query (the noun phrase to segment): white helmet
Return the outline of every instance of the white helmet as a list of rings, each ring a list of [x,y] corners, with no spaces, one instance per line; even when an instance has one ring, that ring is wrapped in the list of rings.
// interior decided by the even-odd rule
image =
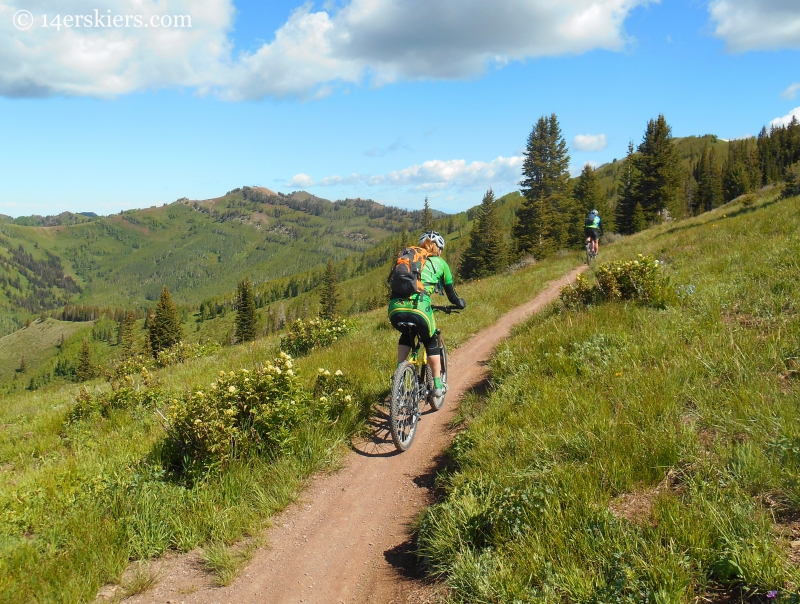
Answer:
[[[425,240],[430,240],[434,242],[441,251],[445,246],[445,240],[438,232],[434,231],[429,231],[422,234],[419,240],[419,244],[422,244]]]
[[[596,209],[592,209],[590,213],[590,214],[594,216],[598,216],[599,214],[599,213]]]

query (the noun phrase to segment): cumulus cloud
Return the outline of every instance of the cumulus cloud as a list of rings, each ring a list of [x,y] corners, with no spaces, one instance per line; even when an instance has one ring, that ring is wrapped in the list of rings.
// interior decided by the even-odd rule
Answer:
[[[783,48],[800,48],[800,4],[795,0],[712,0],[709,5],[711,16],[716,25],[715,35],[725,40],[729,49],[738,52],[754,50],[773,50]]]
[[[800,107],[797,107],[790,112],[785,116],[776,118],[770,122],[771,126],[779,127],[788,125],[792,120],[794,118],[800,121]]]
[[[103,97],[168,86],[203,88],[222,76],[224,64],[231,51],[226,33],[232,25],[233,7],[230,0],[209,0],[199,3],[189,0],[163,0],[157,4],[138,0],[106,0],[103,11],[94,12],[96,3],[85,0],[64,0],[55,7],[48,0],[30,0],[20,7],[12,0],[0,0],[0,94],[11,97],[38,97],[58,94]],[[34,17],[29,29],[19,30],[13,19],[22,8]],[[190,15],[191,27],[164,27],[160,24],[177,15]],[[114,27],[110,18],[121,16],[120,24],[128,23],[129,27]],[[57,13],[61,18],[60,27],[53,23]],[[87,23],[97,23],[99,18],[100,27],[87,27]],[[42,15],[48,16],[48,27],[44,27]],[[70,27],[64,26],[66,16],[70,16]],[[134,16],[140,17],[138,28]]]
[[[785,90],[780,96],[783,99],[791,100],[795,98],[799,90],[800,92],[800,83],[794,83]]]
[[[489,162],[474,161],[469,163],[464,159],[444,160],[431,160],[399,170],[383,174],[373,175],[354,174],[347,176],[337,175],[326,177],[316,182],[307,174],[298,174],[286,186],[321,186],[326,187],[348,185],[365,185],[371,187],[387,187],[396,188],[409,187],[417,191],[426,191],[453,188],[472,188],[508,185],[516,183],[519,179],[523,158],[519,156],[505,157],[501,156]]]
[[[308,187],[312,186],[316,184],[311,177],[307,174],[303,173],[299,173],[292,178],[286,185],[288,187]]]
[[[161,0],[157,3],[134,0],[108,0],[103,4],[114,15],[142,15],[145,23],[155,15],[191,15],[192,29],[140,28],[42,28],[39,15],[54,12],[50,0],[30,0],[18,7],[15,0],[0,0],[0,94],[7,96],[41,96],[53,94],[107,96],[170,86],[189,87],[233,100],[273,97],[319,98],[331,93],[336,87],[367,82],[377,86],[403,79],[457,79],[479,76],[487,67],[535,57],[577,54],[595,49],[622,50],[627,41],[623,23],[633,8],[655,0],[505,0],[502,4],[489,0],[351,0],[340,7],[326,4],[323,10],[314,11],[311,2],[298,7],[275,33],[273,39],[254,52],[235,55],[230,40],[234,11],[233,0]],[[61,0],[57,10],[63,15],[93,14],[94,6],[89,0]],[[36,17],[33,27],[23,32],[14,27],[12,18],[23,7]]]
[[[573,147],[578,151],[591,152],[602,151],[608,146],[607,137],[605,134],[593,135],[586,134],[588,135],[577,135],[573,141]]]

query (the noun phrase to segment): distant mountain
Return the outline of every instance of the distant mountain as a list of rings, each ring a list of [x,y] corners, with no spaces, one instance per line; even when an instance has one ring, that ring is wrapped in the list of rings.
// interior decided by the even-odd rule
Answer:
[[[233,291],[237,282],[247,274],[257,284],[302,273],[323,265],[329,258],[337,261],[363,254],[403,228],[404,222],[412,230],[421,221],[421,213],[384,206],[371,200],[353,199],[332,202],[301,191],[284,196],[262,187],[240,187],[212,200],[181,200],[168,205],[140,210],[131,210],[105,217],[67,212],[54,216],[29,216],[0,222],[0,335],[11,332],[28,318],[41,312],[71,304],[134,308],[152,304],[166,283],[178,303],[197,307],[202,300]]]

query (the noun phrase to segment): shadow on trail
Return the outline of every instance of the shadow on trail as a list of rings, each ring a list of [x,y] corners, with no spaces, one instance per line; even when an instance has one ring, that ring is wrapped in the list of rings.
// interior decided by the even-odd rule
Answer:
[[[400,453],[394,445],[389,428],[388,400],[382,400],[375,407],[373,413],[366,422],[369,436],[351,443],[351,449],[359,455],[367,457],[390,457]],[[421,413],[422,418],[435,412],[426,402],[425,409]]]

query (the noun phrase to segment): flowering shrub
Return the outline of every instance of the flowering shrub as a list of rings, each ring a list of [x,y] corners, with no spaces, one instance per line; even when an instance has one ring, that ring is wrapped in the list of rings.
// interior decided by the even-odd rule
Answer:
[[[109,370],[105,372],[106,378],[110,381],[122,379],[126,376],[140,374],[157,368],[161,368],[198,358],[211,356],[221,349],[220,345],[214,342],[186,343],[180,342],[170,348],[159,351],[157,358],[153,359],[151,355],[141,352],[128,355],[114,362]]]
[[[290,324],[286,335],[281,339],[281,349],[291,355],[298,356],[307,354],[316,348],[323,348],[329,346],[339,338],[347,334],[355,328],[355,321],[342,318],[331,320],[317,318],[308,320],[298,319]]]
[[[318,405],[318,409],[326,414],[328,418],[335,421],[345,409],[355,404],[352,394],[352,386],[341,370],[337,370],[334,374],[323,368],[319,368],[317,377],[314,384],[313,393]]]
[[[123,379],[124,377],[148,372],[154,368],[154,361],[151,355],[142,353],[138,353],[124,357],[114,362],[111,367],[106,373],[106,379],[110,381]]]
[[[649,256],[644,256],[640,254],[636,260],[628,261],[619,261],[601,264],[595,271],[600,292],[607,300],[630,300],[658,306],[664,306],[664,299],[668,283],[668,279],[661,271],[663,264]]]
[[[590,286],[588,280],[582,275],[577,275],[575,285],[569,284],[563,287],[560,292],[560,299],[564,306],[569,310],[576,310],[585,306],[596,303],[599,293],[597,287]]]
[[[130,375],[125,375],[121,382],[111,381],[112,390],[92,393],[84,386],[77,398],[76,404],[67,416],[66,424],[73,424],[79,421],[99,416],[107,419],[113,410],[140,408],[153,409],[163,401],[164,395],[161,388],[147,369],[142,369],[140,373],[141,378],[137,379]]]
[[[662,273],[663,263],[648,256],[638,255],[636,260],[611,262],[602,264],[594,271],[598,282],[596,286],[590,286],[587,280],[581,276],[577,277],[575,286],[569,285],[561,289],[560,298],[566,308],[573,309],[603,301],[615,301],[628,300],[660,308],[666,306],[669,296],[669,278]]]
[[[212,356],[221,349],[220,345],[214,342],[185,343],[181,341],[169,348],[158,352],[155,364],[159,367],[165,367],[180,363],[184,363],[190,360],[203,357]]]
[[[340,375],[332,376],[323,370],[319,399],[302,388],[298,377],[294,371],[292,357],[282,351],[278,358],[251,371],[244,369],[234,372],[220,372],[218,379],[209,385],[207,389],[194,391],[171,401],[167,417],[168,436],[166,449],[168,460],[172,465],[190,474],[209,468],[225,465],[233,458],[251,454],[280,451],[292,441],[296,430],[300,425],[324,416],[342,404],[347,404],[353,397],[337,384]]]

